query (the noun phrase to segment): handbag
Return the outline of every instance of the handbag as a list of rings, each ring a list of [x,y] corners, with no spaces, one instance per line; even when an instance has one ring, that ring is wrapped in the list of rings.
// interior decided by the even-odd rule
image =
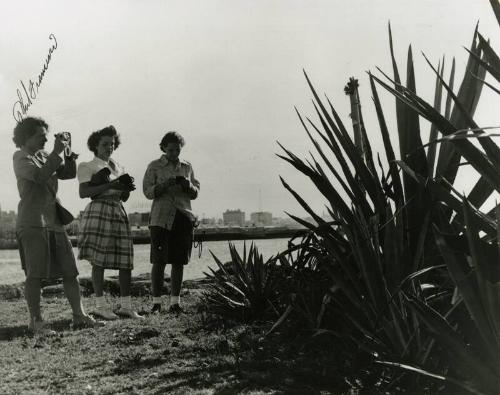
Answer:
[[[67,225],[74,221],[74,217],[71,212],[68,211],[60,202],[56,200],[55,204],[56,206],[56,212],[62,225]]]
[[[57,197],[56,192],[49,184],[47,184],[47,188],[51,194],[55,197],[55,202],[56,214],[58,217],[62,225],[67,225],[74,221],[74,217],[71,212],[70,212],[63,206],[62,205]]]

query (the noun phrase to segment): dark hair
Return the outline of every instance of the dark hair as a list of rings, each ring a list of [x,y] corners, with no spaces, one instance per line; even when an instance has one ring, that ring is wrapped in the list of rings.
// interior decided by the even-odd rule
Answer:
[[[160,147],[163,152],[164,148],[169,144],[167,143],[174,143],[179,144],[182,148],[185,144],[185,140],[184,139],[178,132],[174,131],[170,131],[165,134],[160,143]]]
[[[87,143],[88,149],[97,155],[97,147],[100,141],[103,136],[109,136],[114,138],[114,145],[116,150],[121,143],[119,135],[114,126],[110,124],[110,126],[104,128],[100,130],[93,132],[89,137]]]
[[[26,141],[36,133],[38,127],[43,127],[48,129],[48,125],[42,118],[32,117],[27,117],[22,120],[18,122],[13,131],[13,142],[15,143],[16,147],[20,148],[25,145]]]

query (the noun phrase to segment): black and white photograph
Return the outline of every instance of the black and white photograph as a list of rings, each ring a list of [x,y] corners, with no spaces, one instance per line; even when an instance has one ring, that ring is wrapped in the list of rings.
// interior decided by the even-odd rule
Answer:
[[[0,280],[0,394],[82,394],[271,395],[458,394],[500,394],[500,115],[500,0],[46,0],[0,1]]]

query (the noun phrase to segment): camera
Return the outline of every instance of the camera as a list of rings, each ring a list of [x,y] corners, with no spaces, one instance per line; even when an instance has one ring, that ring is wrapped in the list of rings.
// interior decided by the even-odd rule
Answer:
[[[185,177],[181,176],[176,176],[175,179],[176,184],[181,184],[185,179]]]
[[[129,191],[132,191],[136,189],[134,182],[134,178],[132,177],[127,173],[124,174],[118,177],[119,182],[124,185],[128,187]]]
[[[68,157],[72,155],[71,142],[71,136],[70,132],[62,132],[55,134],[55,138],[57,138],[65,142],[66,142],[66,144],[64,150],[64,155]]]

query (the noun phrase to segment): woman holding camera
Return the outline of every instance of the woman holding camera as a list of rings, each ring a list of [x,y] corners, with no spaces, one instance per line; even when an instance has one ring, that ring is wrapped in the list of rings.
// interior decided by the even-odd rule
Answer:
[[[40,305],[41,283],[42,279],[51,279],[62,278],[65,293],[73,311],[73,327],[91,327],[99,325],[96,321],[85,313],[81,301],[79,285],[77,277],[78,272],[70,241],[63,226],[64,222],[57,209],[62,207],[57,195],[58,187],[58,180],[74,179],[76,172],[75,155],[65,155],[63,160],[61,155],[69,143],[68,137],[61,135],[55,135],[53,150],[49,153],[43,150],[47,141],[48,125],[42,118],[26,117],[15,126],[13,141],[18,148],[13,157],[13,163],[20,199],[16,227],[16,231],[22,267],[26,275],[25,294],[30,316],[29,331],[40,332],[46,329],[45,323],[42,318]]]
[[[193,168],[189,162],[179,159],[180,152],[185,143],[184,139],[177,131],[166,132],[160,143],[160,148],[165,154],[148,165],[143,181],[143,192],[146,197],[153,200],[149,222],[151,241],[151,250],[150,259],[152,264],[151,279],[151,285],[153,301],[152,313],[160,313],[162,309],[161,290],[164,280],[165,264],[171,264],[171,287],[169,312],[178,313],[182,311],[180,304],[180,294],[182,283],[184,265],[188,264],[191,254],[193,238],[193,228],[196,218],[191,209],[191,200],[195,199],[198,195],[200,184],[194,175]]]
[[[92,266],[92,278],[96,299],[96,307],[95,314],[107,320],[113,320],[117,318],[117,314],[135,319],[144,318],[132,309],[130,293],[131,279],[131,272],[133,268],[133,246],[131,232],[127,215],[121,202],[127,200],[131,191],[135,189],[133,180],[111,156],[120,143],[119,135],[113,125],[92,133],[88,139],[87,146],[95,155],[93,161],[80,163],[77,172],[79,184],[79,193],[81,198],[91,198],[91,202],[87,206],[82,214],[78,239],[79,254],[77,258],[88,260]],[[104,273],[105,269],[119,270],[119,279],[121,295],[120,309],[115,314],[105,303],[103,292]]]

